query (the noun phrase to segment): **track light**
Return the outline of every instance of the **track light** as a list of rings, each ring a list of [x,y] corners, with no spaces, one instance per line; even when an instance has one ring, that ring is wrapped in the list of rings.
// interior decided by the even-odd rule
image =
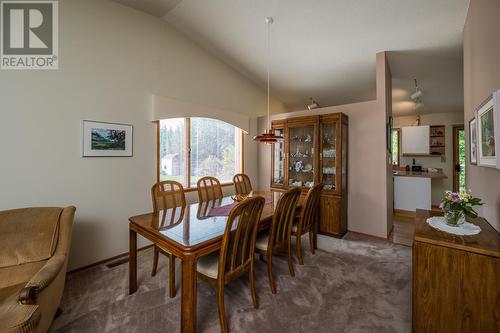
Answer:
[[[314,109],[319,108],[321,107],[317,101],[316,101],[311,97],[310,99],[311,103],[306,107],[310,110]]]
[[[413,93],[410,97],[411,99],[415,101],[416,100],[422,97],[423,94],[421,90],[417,90],[417,91]]]

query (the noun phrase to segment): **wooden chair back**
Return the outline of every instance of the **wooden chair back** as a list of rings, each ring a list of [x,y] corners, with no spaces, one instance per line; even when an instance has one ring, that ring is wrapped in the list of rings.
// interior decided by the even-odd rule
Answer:
[[[297,204],[301,194],[301,190],[298,188],[292,188],[284,193],[279,199],[273,216],[269,238],[268,251],[271,251],[276,248],[281,248],[285,246],[290,239],[292,226]]]
[[[181,222],[185,214],[186,204],[185,194],[183,186],[178,182],[170,180],[157,183],[153,185],[151,191],[153,207],[153,212],[162,212],[159,227],[162,228],[166,226],[170,226]]]
[[[246,195],[252,192],[252,187],[250,179],[248,175],[241,173],[240,174],[236,174],[233,178],[233,182],[235,187],[236,194]]]
[[[266,200],[260,196],[248,198],[237,204],[231,211],[229,215],[223,238],[220,252],[218,277],[223,279],[224,283],[242,275],[243,273],[247,272],[253,259],[254,255],[258,226],[263,208]]]
[[[209,176],[202,178],[198,180],[197,184],[198,192],[199,202],[204,202],[212,200],[222,199],[223,196],[221,184],[217,178]]]
[[[157,212],[161,210],[165,210],[176,207],[181,207],[186,206],[186,202],[184,189],[181,183],[175,181],[169,180],[159,182],[153,185],[151,191],[153,207],[153,211]]]
[[[297,230],[297,232],[300,236],[303,232],[309,231],[313,231],[314,224],[318,221],[318,216],[319,208],[321,193],[324,184],[321,183],[316,185],[308,191],[303,205]]]

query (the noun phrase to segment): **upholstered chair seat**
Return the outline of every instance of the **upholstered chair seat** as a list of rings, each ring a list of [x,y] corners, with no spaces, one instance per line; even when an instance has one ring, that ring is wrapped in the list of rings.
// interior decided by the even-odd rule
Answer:
[[[220,254],[220,250],[210,254],[206,256],[200,257],[197,262],[197,271],[200,273],[213,279],[217,279],[218,275],[218,267]]]
[[[60,208],[52,207],[27,208],[4,211],[0,213],[0,332],[18,333],[35,332],[47,332],[58,309],[64,287],[75,207]]]
[[[256,241],[256,246],[255,244],[256,249],[263,250],[263,251],[267,250],[269,241],[269,233],[262,233],[260,234],[259,234]]]

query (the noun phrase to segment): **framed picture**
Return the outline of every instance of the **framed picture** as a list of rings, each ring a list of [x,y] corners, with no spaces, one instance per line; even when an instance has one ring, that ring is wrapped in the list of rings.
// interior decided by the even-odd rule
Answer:
[[[496,117],[495,122],[495,140],[496,146],[495,144],[496,158],[496,168],[500,170],[500,156],[500,143],[500,90],[495,91],[493,94],[494,112]]]
[[[128,124],[121,124],[83,120],[82,130],[83,129],[82,137],[83,145],[83,157],[128,157],[132,156],[133,140],[133,126]]]
[[[494,108],[494,102],[491,95],[479,108],[477,111],[478,142],[477,140],[478,150],[478,166],[496,167],[496,158],[495,135],[495,130],[496,116]]]
[[[475,165],[477,165],[477,129],[476,118],[474,118],[469,121],[469,159],[470,164]]]

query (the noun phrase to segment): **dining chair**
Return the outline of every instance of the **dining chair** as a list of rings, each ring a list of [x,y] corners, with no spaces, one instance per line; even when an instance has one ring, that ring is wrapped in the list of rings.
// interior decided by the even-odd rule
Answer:
[[[299,264],[303,265],[302,251],[301,246],[301,236],[309,232],[309,237],[310,249],[313,255],[315,252],[317,237],[317,230],[319,219],[319,205],[321,193],[324,184],[320,183],[309,190],[307,194],[299,216],[295,216],[292,228],[292,236],[296,236],[296,253]]]
[[[274,254],[282,251],[287,250],[288,256],[288,265],[291,276],[295,276],[292,262],[291,251],[291,229],[296,209],[297,203],[301,194],[301,190],[296,187],[285,192],[278,201],[277,205],[272,218],[271,227],[269,232],[262,233],[257,237],[256,244],[256,252],[260,254],[261,258],[266,257],[268,274],[269,281],[272,293],[276,294],[276,287],[272,271],[272,258]]]
[[[254,260],[255,246],[258,226],[263,208],[266,200],[260,196],[248,198],[237,204],[230,212],[227,221],[220,250],[211,254],[199,258],[197,264],[197,276],[204,281],[216,287],[216,294],[221,332],[228,332],[228,325],[225,317],[224,296],[224,288],[226,284],[248,273],[248,275],[252,300],[254,307],[258,308],[258,302],[255,287]]]
[[[236,194],[245,195],[250,194],[248,193],[252,192],[252,187],[250,179],[248,175],[241,173],[240,174],[236,174],[233,178],[233,182],[235,187],[235,190]]]
[[[212,200],[222,199],[223,197],[222,188],[220,183],[218,179],[210,176],[206,176],[199,179],[197,183],[199,202],[204,202]]]
[[[170,180],[165,181],[159,182],[153,185],[151,191],[153,207],[153,212],[172,210],[170,216],[170,224],[174,224],[176,215],[173,211],[175,208],[182,207],[182,212],[186,205],[185,193],[182,185],[178,182]],[[175,256],[167,251],[156,245],[154,245],[154,256],[151,276],[155,276],[157,271],[159,253],[166,255],[169,259],[169,295],[171,298],[175,297],[176,292],[175,287]],[[162,220],[162,224],[166,222]],[[163,217],[167,216],[165,213]]]

